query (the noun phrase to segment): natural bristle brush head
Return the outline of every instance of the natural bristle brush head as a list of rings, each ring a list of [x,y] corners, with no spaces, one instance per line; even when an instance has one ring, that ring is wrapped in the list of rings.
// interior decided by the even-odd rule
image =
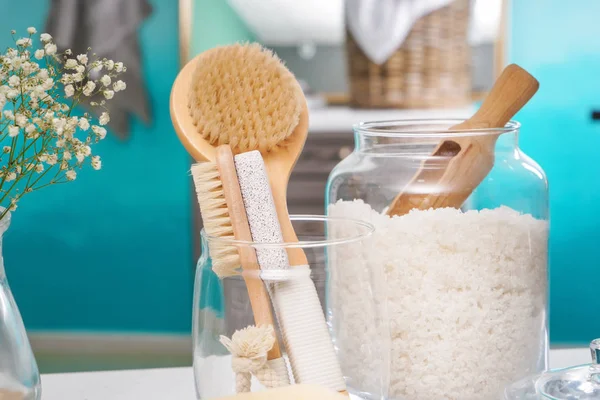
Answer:
[[[247,151],[258,150],[264,154],[280,146],[285,146],[285,142],[293,133],[299,123],[305,102],[303,91],[294,76],[271,51],[253,43],[218,47],[201,53],[193,61],[193,69],[187,90],[187,111],[197,133],[212,146],[229,144],[235,154]]]
[[[206,234],[212,238],[234,239],[234,234],[231,220],[228,209],[218,168],[216,164],[212,162],[203,162],[192,165],[191,169],[202,216]],[[237,274],[240,266],[240,258],[236,247],[229,245],[219,245],[217,240],[210,245],[210,252],[213,259],[213,271],[220,277],[231,276]]]

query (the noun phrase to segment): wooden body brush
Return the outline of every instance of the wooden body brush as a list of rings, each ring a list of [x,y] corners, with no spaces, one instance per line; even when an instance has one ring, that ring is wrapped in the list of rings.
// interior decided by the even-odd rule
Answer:
[[[218,238],[227,238],[250,242],[252,239],[242,199],[232,154],[229,146],[219,146],[215,152],[215,162],[203,162],[192,166],[192,172],[206,231],[208,235]],[[260,271],[254,249],[249,246],[228,246],[210,245],[211,256],[213,260],[213,269],[220,277],[230,275],[241,265],[244,271]],[[258,273],[244,275],[252,310],[254,315],[255,325],[270,325],[275,327],[275,323],[272,315],[269,295]],[[289,384],[289,377],[286,364],[276,338],[275,343],[266,355],[272,369],[276,371],[280,381]]]
[[[493,128],[502,128],[531,98],[537,91],[539,84],[536,79],[519,66],[513,64],[506,67],[496,82],[480,108],[471,118],[448,129],[458,135],[454,138],[443,140],[433,152],[430,160],[424,162],[411,181],[393,201],[387,211],[387,215],[404,215],[414,208],[423,210],[431,208],[453,207],[458,209],[483,180],[494,166],[494,151],[499,132],[494,133]],[[482,131],[480,135],[475,132],[461,136],[461,131],[477,130],[480,129],[492,129],[492,131]],[[419,188],[430,188],[435,187],[437,191],[433,193],[426,193]],[[450,159],[444,164],[440,165],[446,157]]]
[[[292,74],[277,57],[257,44],[218,47],[200,54],[183,67],[176,79],[171,92],[171,116],[176,132],[187,151],[197,160],[215,160],[215,146],[229,144],[234,154],[255,150],[260,151],[265,162],[282,231],[286,242],[298,241],[289,218],[286,196],[289,177],[306,141],[308,129],[308,116],[307,105],[301,87]],[[308,260],[301,249],[289,249],[290,265],[306,265]]]
[[[171,114],[174,126],[181,141],[191,155],[197,160],[214,160],[216,156],[215,146],[229,144],[234,154],[255,150],[262,154],[269,178],[277,215],[285,242],[297,242],[297,238],[289,218],[286,195],[289,177],[307,137],[308,121],[307,105],[301,87],[291,72],[270,52],[256,44],[219,47],[200,54],[183,68],[174,83],[171,95]],[[288,342],[287,347],[289,357],[302,358],[304,362],[295,362],[302,368],[312,368],[299,376],[317,376],[320,363],[329,364],[338,360],[323,359],[335,353],[320,350],[333,347],[326,326],[325,315],[321,312],[313,314],[304,313],[304,317],[312,320],[313,324],[305,326],[299,323],[281,327],[283,334],[298,340],[302,340],[302,331],[313,327],[317,322],[325,328],[325,334],[313,339],[312,345],[316,352],[295,352],[293,348],[305,345]],[[288,248],[287,253],[290,266],[307,266],[308,262],[302,248]],[[306,290],[302,296],[295,294],[296,309],[309,296],[317,296],[311,281],[312,290]],[[343,377],[339,376],[330,380],[332,389],[344,392]],[[277,307],[281,315],[288,313],[287,307]],[[296,383],[313,383],[300,381],[296,378]]]

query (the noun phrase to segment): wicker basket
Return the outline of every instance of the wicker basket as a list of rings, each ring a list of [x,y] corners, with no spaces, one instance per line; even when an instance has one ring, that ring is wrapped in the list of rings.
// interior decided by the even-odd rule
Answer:
[[[455,0],[450,5],[430,13],[416,22],[400,48],[382,66],[371,62],[353,39],[351,33],[347,30],[347,49],[349,68],[350,102],[355,107],[417,108],[448,107],[463,105],[471,101],[471,88],[470,67],[471,59],[467,36],[469,13],[469,0]]]

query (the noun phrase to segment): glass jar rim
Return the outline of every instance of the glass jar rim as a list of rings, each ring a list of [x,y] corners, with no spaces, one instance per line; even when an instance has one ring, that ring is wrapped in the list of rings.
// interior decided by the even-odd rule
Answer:
[[[347,237],[332,239],[310,240],[301,240],[297,242],[281,243],[257,242],[232,239],[213,236],[207,234],[204,228],[201,231],[201,235],[209,242],[232,246],[244,246],[261,249],[276,248],[280,249],[297,248],[307,248],[330,247],[330,246],[347,244],[360,241],[366,239],[374,233],[375,227],[370,223],[356,219],[324,216],[320,215],[307,215],[300,214],[296,215],[289,215],[292,222],[296,221],[301,222],[321,222],[325,223],[332,222],[341,222],[354,224],[353,226],[362,228],[361,233],[350,235]]]
[[[444,119],[411,119],[370,121],[360,122],[353,125],[354,132],[366,136],[370,136],[400,138],[413,138],[421,136],[447,138],[448,137],[466,137],[471,136],[494,135],[517,131],[520,129],[521,125],[518,121],[510,120],[503,128],[490,128],[468,129],[454,130],[442,129],[438,130],[426,129],[419,129],[418,125],[433,125],[440,124],[453,126],[465,121],[463,119],[448,118]],[[402,129],[402,126],[411,126],[417,125],[415,128],[407,129]],[[398,129],[388,129],[394,127]]]

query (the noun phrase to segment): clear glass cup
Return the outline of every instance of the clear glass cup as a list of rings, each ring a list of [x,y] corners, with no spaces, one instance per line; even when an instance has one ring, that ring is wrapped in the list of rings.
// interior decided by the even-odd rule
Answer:
[[[503,128],[451,131],[462,120],[411,120],[362,123],[355,126],[355,150],[333,169],[329,177],[326,194],[327,214],[332,217],[362,219],[375,225],[371,263],[386,280],[380,296],[386,299],[376,302],[387,307],[390,343],[390,383],[387,398],[409,400],[453,399],[486,400],[500,397],[505,386],[521,377],[545,370],[547,365],[548,343],[547,323],[548,291],[547,261],[548,227],[548,184],[543,170],[519,148],[519,123],[511,121]],[[417,172],[437,177],[472,140],[490,143],[487,161],[494,162],[491,171],[471,187],[461,189],[448,180],[426,179]],[[400,216],[389,217],[386,213],[393,200],[402,192],[415,195],[428,194],[438,198],[471,193],[459,207],[430,209],[428,205]],[[479,163],[464,168],[465,179],[478,171]],[[368,345],[375,338],[357,331],[357,339]],[[353,293],[339,299],[350,303],[357,296]],[[351,315],[347,324],[360,319],[359,315]],[[354,279],[350,267],[345,276],[349,280]],[[433,153],[442,142],[444,151]]]
[[[287,377],[291,383],[326,384],[330,370],[341,370],[342,387],[359,398],[380,399],[386,390],[385,341],[356,344],[353,334],[356,326],[349,325],[344,317],[346,306],[339,303],[339,295],[336,291],[347,264],[340,264],[340,254],[352,254],[356,257],[352,268],[359,269],[363,276],[348,289],[356,290],[359,296],[377,291],[382,279],[374,276],[369,264],[370,244],[373,228],[370,224],[361,221],[314,216],[291,216],[292,223],[299,240],[297,243],[256,243],[208,237],[202,230],[202,255],[198,263],[195,278],[193,321],[194,369],[197,397],[201,400],[236,394],[236,374],[232,368],[232,356],[221,340],[221,335],[231,338],[234,332],[255,324],[252,306],[247,288],[258,284],[267,288],[274,317],[274,330],[281,348]],[[240,268],[224,273],[216,264],[213,255],[225,250],[236,249],[238,254],[251,252],[259,256],[260,269]],[[376,313],[381,312],[371,297],[363,297],[360,311],[365,317],[358,325],[379,337],[386,337],[383,323],[387,319]],[[281,264],[268,265],[268,261],[278,259],[268,255],[289,254],[295,251],[303,251],[310,265],[281,268]],[[292,302],[309,315],[309,319],[295,324],[285,315],[291,304],[287,294],[292,287],[303,287],[303,291],[294,295]],[[299,340],[288,339],[293,337],[310,338],[311,332],[320,328],[324,329],[326,341],[304,348],[290,347]],[[326,370],[320,354],[332,354],[337,366]],[[366,380],[360,374],[365,367],[375,370],[376,379]],[[353,356],[347,364],[348,351],[362,355],[362,365],[355,364]],[[265,389],[253,373],[251,381],[252,391]],[[312,366],[311,374],[306,372],[306,363]]]
[[[39,400],[41,396],[41,388],[39,372],[20,313],[9,286],[4,269],[4,260],[2,256],[2,238],[10,224],[10,213],[0,223],[0,399],[15,400]]]

